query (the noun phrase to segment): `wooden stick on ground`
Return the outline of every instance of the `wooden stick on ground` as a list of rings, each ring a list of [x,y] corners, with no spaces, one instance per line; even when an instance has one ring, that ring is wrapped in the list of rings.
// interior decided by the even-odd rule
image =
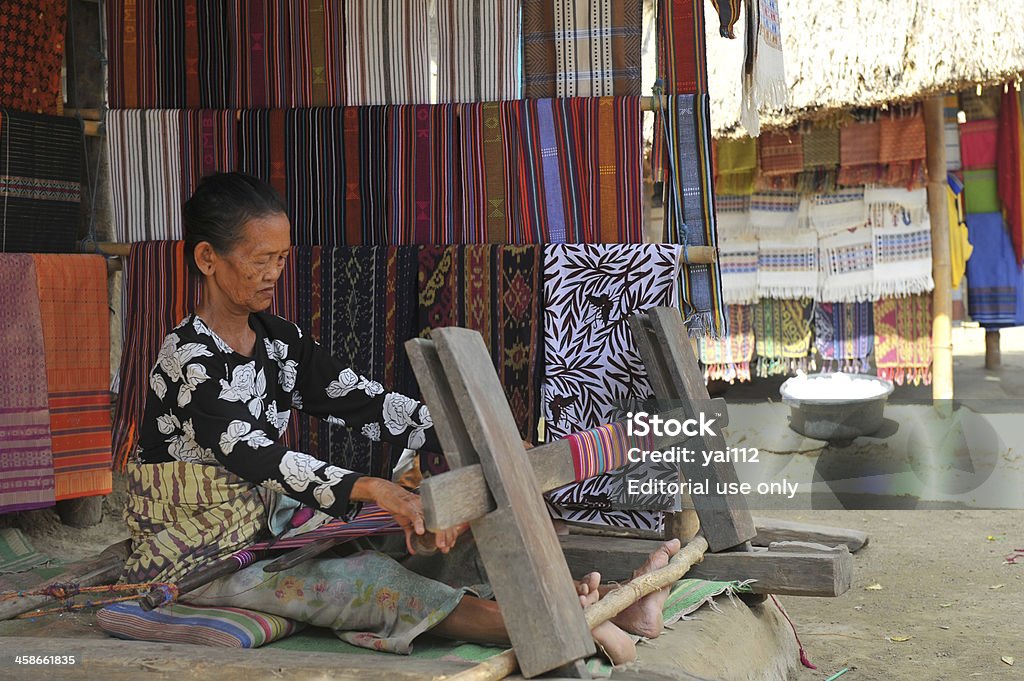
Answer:
[[[635,578],[607,594],[597,602],[583,609],[588,627],[592,629],[616,616],[646,596],[671,585],[683,577],[693,565],[700,562],[708,548],[706,538],[699,536],[692,540],[673,557],[667,566]],[[454,675],[440,677],[435,681],[499,681],[515,672],[518,667],[514,650],[510,649],[472,668]]]

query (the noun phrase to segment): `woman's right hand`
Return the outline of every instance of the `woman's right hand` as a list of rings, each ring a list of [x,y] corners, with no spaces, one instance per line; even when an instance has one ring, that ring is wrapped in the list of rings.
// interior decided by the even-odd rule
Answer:
[[[431,538],[441,552],[448,553],[455,543],[457,537],[466,528],[461,526],[434,534],[426,531],[422,502],[419,496],[410,492],[401,486],[380,478],[362,477],[354,483],[350,499],[357,501],[372,501],[392,515],[405,534],[407,548],[412,555],[416,553],[413,543],[413,537],[427,535],[425,544],[429,546]]]

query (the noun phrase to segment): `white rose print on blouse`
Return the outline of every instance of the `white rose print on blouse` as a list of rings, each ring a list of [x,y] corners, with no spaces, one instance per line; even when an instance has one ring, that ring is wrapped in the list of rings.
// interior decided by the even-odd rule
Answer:
[[[279,436],[283,434],[287,428],[290,416],[290,410],[278,411],[276,401],[271,401],[266,410],[266,417],[273,425],[277,430]]]
[[[153,371],[150,377],[150,387],[161,401],[165,398],[167,391],[167,385],[162,375]]]
[[[408,430],[408,448],[415,449],[422,447],[426,440],[424,431],[432,425],[428,412],[417,401],[398,393],[389,393],[384,397],[383,412],[383,421],[389,432],[394,436]],[[426,422],[417,423],[412,416],[418,413],[421,422],[425,417]]]
[[[168,445],[168,454],[175,459],[187,463],[216,463],[216,458],[211,450],[201,447],[196,440],[194,427],[191,419],[187,419],[183,423],[179,423],[178,418],[172,414],[158,417],[158,426],[161,432],[172,436],[165,440]]]
[[[250,413],[256,418],[260,418],[263,412],[263,403],[266,397],[266,378],[263,370],[256,371],[254,361],[238,366],[233,370],[230,382],[220,379],[221,390],[219,398],[228,401],[245,403]]]
[[[347,425],[345,421],[339,417],[333,416],[327,416],[324,420],[329,423],[334,425],[343,426],[343,427]]]
[[[316,471],[328,464],[306,454],[289,450],[283,456],[279,465],[279,470],[284,479],[284,483],[297,492],[304,492],[310,484],[321,482],[315,475]]]
[[[334,504],[336,499],[332,487],[343,479],[348,472],[343,469],[333,466],[328,466],[323,469],[323,476],[317,480],[320,484],[314,488],[313,495],[322,508],[328,508]]]
[[[268,438],[263,430],[253,430],[250,423],[234,419],[229,425],[227,431],[220,436],[219,445],[225,455],[231,454],[237,442],[245,442],[254,448],[270,446],[274,443]]]
[[[179,407],[186,407],[191,401],[192,394],[198,385],[209,379],[206,368],[202,365],[197,363],[190,363],[184,368],[183,379],[180,385],[178,394],[177,403]]]
[[[207,347],[199,343],[187,343],[177,347],[181,339],[173,333],[167,336],[159,352],[157,362],[172,383],[180,383],[183,379],[182,368],[195,358],[213,356]]]
[[[362,390],[368,396],[372,397],[384,393],[384,388],[379,382],[368,379],[359,375],[349,367],[339,373],[338,378],[327,386],[327,394],[330,398],[334,399],[345,396],[354,390],[358,389]]]
[[[297,376],[298,366],[297,361],[287,359],[289,348],[287,344],[279,340],[272,341],[268,339],[264,339],[269,359],[276,362],[279,370],[278,381],[283,390],[287,392],[293,392]]]
[[[215,344],[220,351],[229,354],[233,353],[235,351],[205,324],[197,315],[193,322],[193,327],[197,333],[206,335],[210,337],[214,340]]]
[[[291,393],[291,403],[293,408],[300,410],[303,408],[302,397],[301,393],[296,390]]]
[[[366,438],[374,442],[379,442],[381,438],[381,429],[379,423],[372,422],[363,425],[361,432]]]

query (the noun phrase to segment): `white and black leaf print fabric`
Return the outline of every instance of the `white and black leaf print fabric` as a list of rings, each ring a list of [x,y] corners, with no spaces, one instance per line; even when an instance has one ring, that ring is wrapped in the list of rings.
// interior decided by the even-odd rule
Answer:
[[[677,306],[680,246],[665,244],[554,244],[544,247],[544,343],[545,371],[541,389],[546,441],[551,442],[572,433],[623,419],[630,403],[654,397],[629,327],[629,316],[656,306]],[[557,491],[548,496],[555,517],[582,522],[657,529],[661,527],[661,513],[643,511],[611,511],[609,500],[617,495],[619,482],[608,476],[601,476]],[[653,508],[665,508],[665,500],[660,498]]]

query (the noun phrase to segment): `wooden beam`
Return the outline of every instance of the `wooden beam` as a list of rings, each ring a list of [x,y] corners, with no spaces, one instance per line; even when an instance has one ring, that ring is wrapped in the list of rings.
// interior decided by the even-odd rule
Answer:
[[[844,545],[853,553],[869,543],[868,533],[857,530],[768,518],[755,517],[754,521],[757,533],[751,543],[756,546],[769,546],[772,542],[795,541],[815,542],[828,546]]]
[[[806,553],[773,552],[760,549],[753,551],[733,551],[715,554],[705,554],[703,562],[695,566],[687,573],[687,577],[727,581],[755,579],[751,586],[754,593],[765,594],[834,597],[846,592],[852,584],[852,556],[844,547],[832,552],[810,551]],[[641,566],[660,543],[648,540],[587,537],[578,535],[560,536],[561,544],[571,571],[576,578],[595,570],[601,573],[602,580],[621,581],[631,579],[634,570]]]
[[[928,204],[932,241],[932,272],[934,287],[932,305],[933,314],[932,329],[932,396],[934,401],[942,401],[945,412],[950,410],[954,393],[952,337],[952,279],[947,192],[947,176],[944,129],[944,96],[938,95],[927,98],[924,103],[928,181],[927,186]]]
[[[985,329],[985,353],[984,368],[987,370],[995,370],[1000,368],[1001,364],[1001,338],[999,329]]]

